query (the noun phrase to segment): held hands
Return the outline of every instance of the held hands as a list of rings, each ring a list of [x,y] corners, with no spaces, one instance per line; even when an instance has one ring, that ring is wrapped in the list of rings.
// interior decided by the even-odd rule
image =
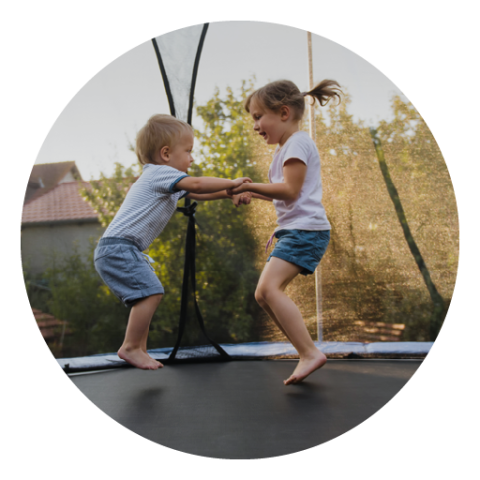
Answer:
[[[231,181],[235,184],[231,187],[232,188],[227,189],[227,194],[230,196],[236,195],[242,193],[241,186],[245,183],[252,183],[251,179],[247,177],[242,177]]]
[[[239,187],[245,183],[252,183],[251,179],[247,177],[241,177],[233,180],[234,186],[227,190],[227,194],[232,198],[232,201],[236,207],[243,204],[247,205],[250,204],[251,198],[252,196],[250,192],[241,192]]]

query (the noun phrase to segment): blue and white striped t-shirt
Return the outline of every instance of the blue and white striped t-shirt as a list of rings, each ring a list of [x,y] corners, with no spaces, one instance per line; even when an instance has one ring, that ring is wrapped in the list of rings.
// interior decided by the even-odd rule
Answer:
[[[125,238],[134,242],[143,252],[163,230],[176,210],[178,200],[189,193],[182,190],[178,191],[173,188],[182,179],[189,176],[187,174],[169,166],[162,165],[146,164],[143,168],[143,172],[139,178],[132,186],[119,210],[105,232],[102,238],[115,237]]]

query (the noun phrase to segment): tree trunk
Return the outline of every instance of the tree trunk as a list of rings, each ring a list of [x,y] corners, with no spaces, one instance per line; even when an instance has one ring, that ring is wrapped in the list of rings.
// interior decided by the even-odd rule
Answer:
[[[422,275],[430,295],[434,308],[430,322],[430,339],[435,340],[441,326],[444,317],[445,307],[445,303],[441,295],[440,295],[431,279],[429,271],[418,248],[410,230],[397,190],[390,176],[388,168],[385,161],[383,149],[380,140],[377,135],[377,131],[373,128],[370,128],[370,133],[372,137],[380,167],[388,192],[393,203],[406,240],[412,254]]]

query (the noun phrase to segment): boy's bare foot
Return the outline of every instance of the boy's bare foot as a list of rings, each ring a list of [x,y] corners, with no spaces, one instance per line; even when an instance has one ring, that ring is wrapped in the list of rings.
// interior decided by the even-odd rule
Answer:
[[[311,357],[300,359],[298,364],[291,376],[286,380],[284,382],[285,385],[293,384],[297,384],[299,383],[314,371],[322,367],[326,362],[327,358],[322,352],[318,351],[318,353]]]
[[[162,367],[164,365],[157,361],[152,358],[141,349],[127,349],[122,347],[118,350],[117,355],[128,363],[137,368],[148,370],[155,370]]]

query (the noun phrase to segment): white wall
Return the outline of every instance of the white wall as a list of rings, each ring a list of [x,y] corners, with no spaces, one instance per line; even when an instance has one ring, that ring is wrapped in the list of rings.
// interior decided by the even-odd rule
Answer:
[[[97,222],[93,223],[51,224],[53,225],[30,227],[22,228],[22,260],[25,267],[28,271],[35,275],[41,273],[47,268],[49,255],[53,253],[68,254],[72,253],[76,243],[81,253],[88,253],[90,246],[90,239],[93,238],[95,242],[100,238],[105,229]]]

